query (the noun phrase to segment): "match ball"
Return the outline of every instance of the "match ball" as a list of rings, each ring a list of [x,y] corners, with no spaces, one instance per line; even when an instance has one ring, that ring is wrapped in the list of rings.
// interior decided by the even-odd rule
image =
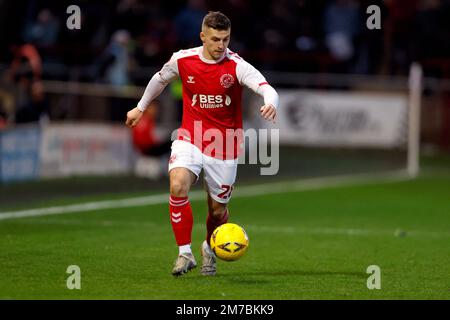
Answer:
[[[244,255],[248,248],[249,244],[249,239],[247,234],[245,230],[240,226],[236,224],[232,223],[227,223],[216,228],[212,234],[210,241],[210,246],[213,251],[217,257],[223,260],[228,261],[234,261],[240,259]]]

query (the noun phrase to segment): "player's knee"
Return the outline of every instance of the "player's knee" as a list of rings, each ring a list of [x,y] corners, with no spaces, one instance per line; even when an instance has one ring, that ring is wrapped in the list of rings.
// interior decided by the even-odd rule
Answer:
[[[170,193],[172,196],[179,197],[187,197],[188,195],[189,189],[188,185],[179,181],[172,181],[170,185]]]

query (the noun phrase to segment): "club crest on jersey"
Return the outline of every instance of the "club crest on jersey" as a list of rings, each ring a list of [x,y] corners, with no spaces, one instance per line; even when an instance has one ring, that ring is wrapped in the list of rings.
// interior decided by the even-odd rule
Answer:
[[[234,77],[230,74],[223,74],[220,79],[220,81],[221,85],[225,88],[230,88],[234,83]]]

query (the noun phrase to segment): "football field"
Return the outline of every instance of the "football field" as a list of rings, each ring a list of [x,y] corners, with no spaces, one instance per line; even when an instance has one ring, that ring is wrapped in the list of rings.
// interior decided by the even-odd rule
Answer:
[[[57,209],[36,211],[34,216],[0,219],[0,299],[275,299],[450,299],[450,170],[424,171],[418,179],[382,178],[377,180],[337,181],[316,180],[287,184],[261,185],[253,188],[237,185],[230,207],[230,221],[242,225],[249,235],[250,245],[247,253],[241,260],[234,262],[218,261],[218,274],[214,277],[200,276],[200,244],[205,235],[206,204],[201,190],[195,192],[191,203],[194,213],[193,246],[198,265],[191,273],[175,279],[170,273],[177,251],[170,224],[166,196],[147,197],[148,201],[109,202],[102,206],[91,197],[89,206],[73,207],[65,212],[61,209],[74,202],[57,202]],[[79,266],[81,289],[68,290],[66,281],[71,275],[65,271],[72,265]],[[367,268],[372,265],[379,266],[379,289],[369,289]],[[127,199],[138,195],[128,194]]]

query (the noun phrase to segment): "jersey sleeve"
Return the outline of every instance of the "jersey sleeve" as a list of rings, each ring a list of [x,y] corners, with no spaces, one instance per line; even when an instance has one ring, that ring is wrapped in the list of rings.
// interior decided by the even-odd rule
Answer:
[[[155,73],[149,82],[145,90],[143,95],[137,105],[139,110],[144,111],[151,103],[155,98],[159,96],[164,89],[170,82],[174,80],[179,76],[177,59],[178,61],[178,53],[174,53],[171,58],[162,68],[159,72]]]
[[[246,61],[242,60],[238,62],[236,69],[236,75],[240,84],[247,87],[256,93],[263,97],[265,104],[270,104],[277,108],[279,103],[279,96],[275,89],[269,85],[265,78],[259,71]]]
[[[256,92],[261,85],[268,84],[264,76],[254,67],[249,63],[243,60],[242,60],[237,63],[236,70],[236,75],[240,84],[247,87],[253,91]]]
[[[168,62],[164,64],[164,65],[159,72],[159,75],[164,82],[169,83],[176,79],[179,75],[178,67],[178,63],[177,61],[179,57],[179,52],[175,52],[172,56]]]

